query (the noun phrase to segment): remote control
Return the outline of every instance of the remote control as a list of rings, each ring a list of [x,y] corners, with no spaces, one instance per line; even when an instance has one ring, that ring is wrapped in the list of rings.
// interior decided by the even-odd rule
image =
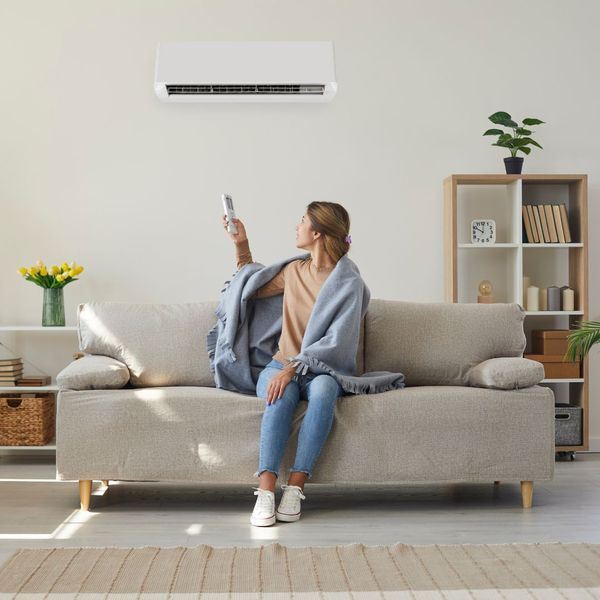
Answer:
[[[238,233],[236,224],[234,223],[233,219],[237,218],[235,212],[232,199],[230,195],[226,194],[222,194],[223,209],[228,221],[227,230],[230,233],[236,234]]]

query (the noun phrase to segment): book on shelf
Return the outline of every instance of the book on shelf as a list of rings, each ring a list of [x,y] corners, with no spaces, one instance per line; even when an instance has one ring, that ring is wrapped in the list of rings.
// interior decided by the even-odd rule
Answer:
[[[559,207],[557,205],[553,205],[552,208],[555,221],[556,225],[559,243],[565,243],[565,239],[564,232],[562,225],[560,211]]]
[[[547,221],[549,225],[550,241],[552,243],[558,243],[558,237],[556,227],[554,220],[552,209],[551,205],[543,205],[544,211],[546,215]]]
[[[559,204],[561,219],[562,223],[566,241],[566,243],[571,243],[572,240],[569,225],[568,217],[566,209],[566,204]]]
[[[23,364],[23,361],[20,357],[18,358],[0,359],[0,366],[5,366],[18,365],[16,366]]]
[[[32,376],[26,375],[18,380],[17,385],[26,386],[43,386],[51,384],[51,376],[47,375],[41,376]]]
[[[537,233],[537,236],[540,243],[544,243],[544,237],[542,229],[541,224],[538,207],[537,205],[532,206],[532,207],[534,215]]]
[[[530,242],[533,238],[533,234],[528,211],[526,205],[522,205],[522,212],[527,241]]]
[[[538,207],[543,234],[543,238],[546,243],[550,242],[550,237],[548,225],[545,211],[543,205]]]
[[[19,374],[18,375],[22,374],[23,370],[23,366],[22,366],[17,367],[16,365],[8,368],[0,368],[0,378]]]
[[[535,243],[539,242],[537,234],[537,230],[534,217],[533,210],[531,205],[525,205],[526,210],[528,215],[531,229],[531,237],[529,240],[530,243]]]
[[[524,204],[522,208],[523,224],[527,243],[571,243],[572,240],[568,220],[566,204],[550,204],[540,205]]]

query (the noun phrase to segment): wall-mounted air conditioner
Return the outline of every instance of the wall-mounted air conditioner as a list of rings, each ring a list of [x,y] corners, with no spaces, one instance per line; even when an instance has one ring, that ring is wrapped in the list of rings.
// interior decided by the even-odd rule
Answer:
[[[155,75],[155,92],[162,101],[169,102],[326,102],[332,99],[337,89],[335,74],[334,49],[332,42],[171,42],[159,44],[157,49]]]

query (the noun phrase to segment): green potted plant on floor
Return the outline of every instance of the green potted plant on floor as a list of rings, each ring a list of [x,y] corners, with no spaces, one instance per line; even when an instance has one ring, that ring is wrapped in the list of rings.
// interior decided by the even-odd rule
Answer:
[[[513,134],[504,131],[496,128],[489,129],[482,134],[485,135],[498,135],[498,140],[491,145],[509,148],[511,156],[504,158],[505,168],[507,174],[520,174],[522,171],[523,157],[518,157],[516,153],[520,151],[527,155],[531,152],[529,145],[537,146],[542,150],[542,146],[530,137],[533,132],[524,126],[531,126],[545,123],[537,118],[526,118],[522,120],[523,127],[514,121],[508,112],[498,111],[487,118],[495,124],[513,129]]]

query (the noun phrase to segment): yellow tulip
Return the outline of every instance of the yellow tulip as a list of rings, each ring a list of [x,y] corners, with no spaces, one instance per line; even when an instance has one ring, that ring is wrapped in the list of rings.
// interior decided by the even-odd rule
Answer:
[[[70,270],[72,270],[76,268],[76,264],[75,262],[71,262],[69,265]]]
[[[38,260],[36,264],[40,268],[44,266],[44,263],[40,260]]]
[[[22,267],[18,269],[18,272],[23,276],[25,276],[27,273],[27,269],[24,267]]]
[[[59,267],[55,265],[51,267],[51,271],[50,271],[52,275],[56,275],[56,274],[60,273],[60,267]]]
[[[65,262],[64,262],[61,267],[63,272],[65,272],[69,270],[69,267],[67,263]]]
[[[83,266],[79,265],[76,270],[76,274],[78,275],[79,274],[84,270]]]
[[[40,271],[40,275],[44,276],[48,275],[48,274],[47,270],[45,266],[43,266]]]
[[[39,272],[39,268],[36,266],[31,266],[29,269],[29,274],[33,276],[37,274]]]
[[[63,275],[59,274],[57,275],[56,276],[56,281],[58,282],[62,282],[64,278],[63,279]]]

